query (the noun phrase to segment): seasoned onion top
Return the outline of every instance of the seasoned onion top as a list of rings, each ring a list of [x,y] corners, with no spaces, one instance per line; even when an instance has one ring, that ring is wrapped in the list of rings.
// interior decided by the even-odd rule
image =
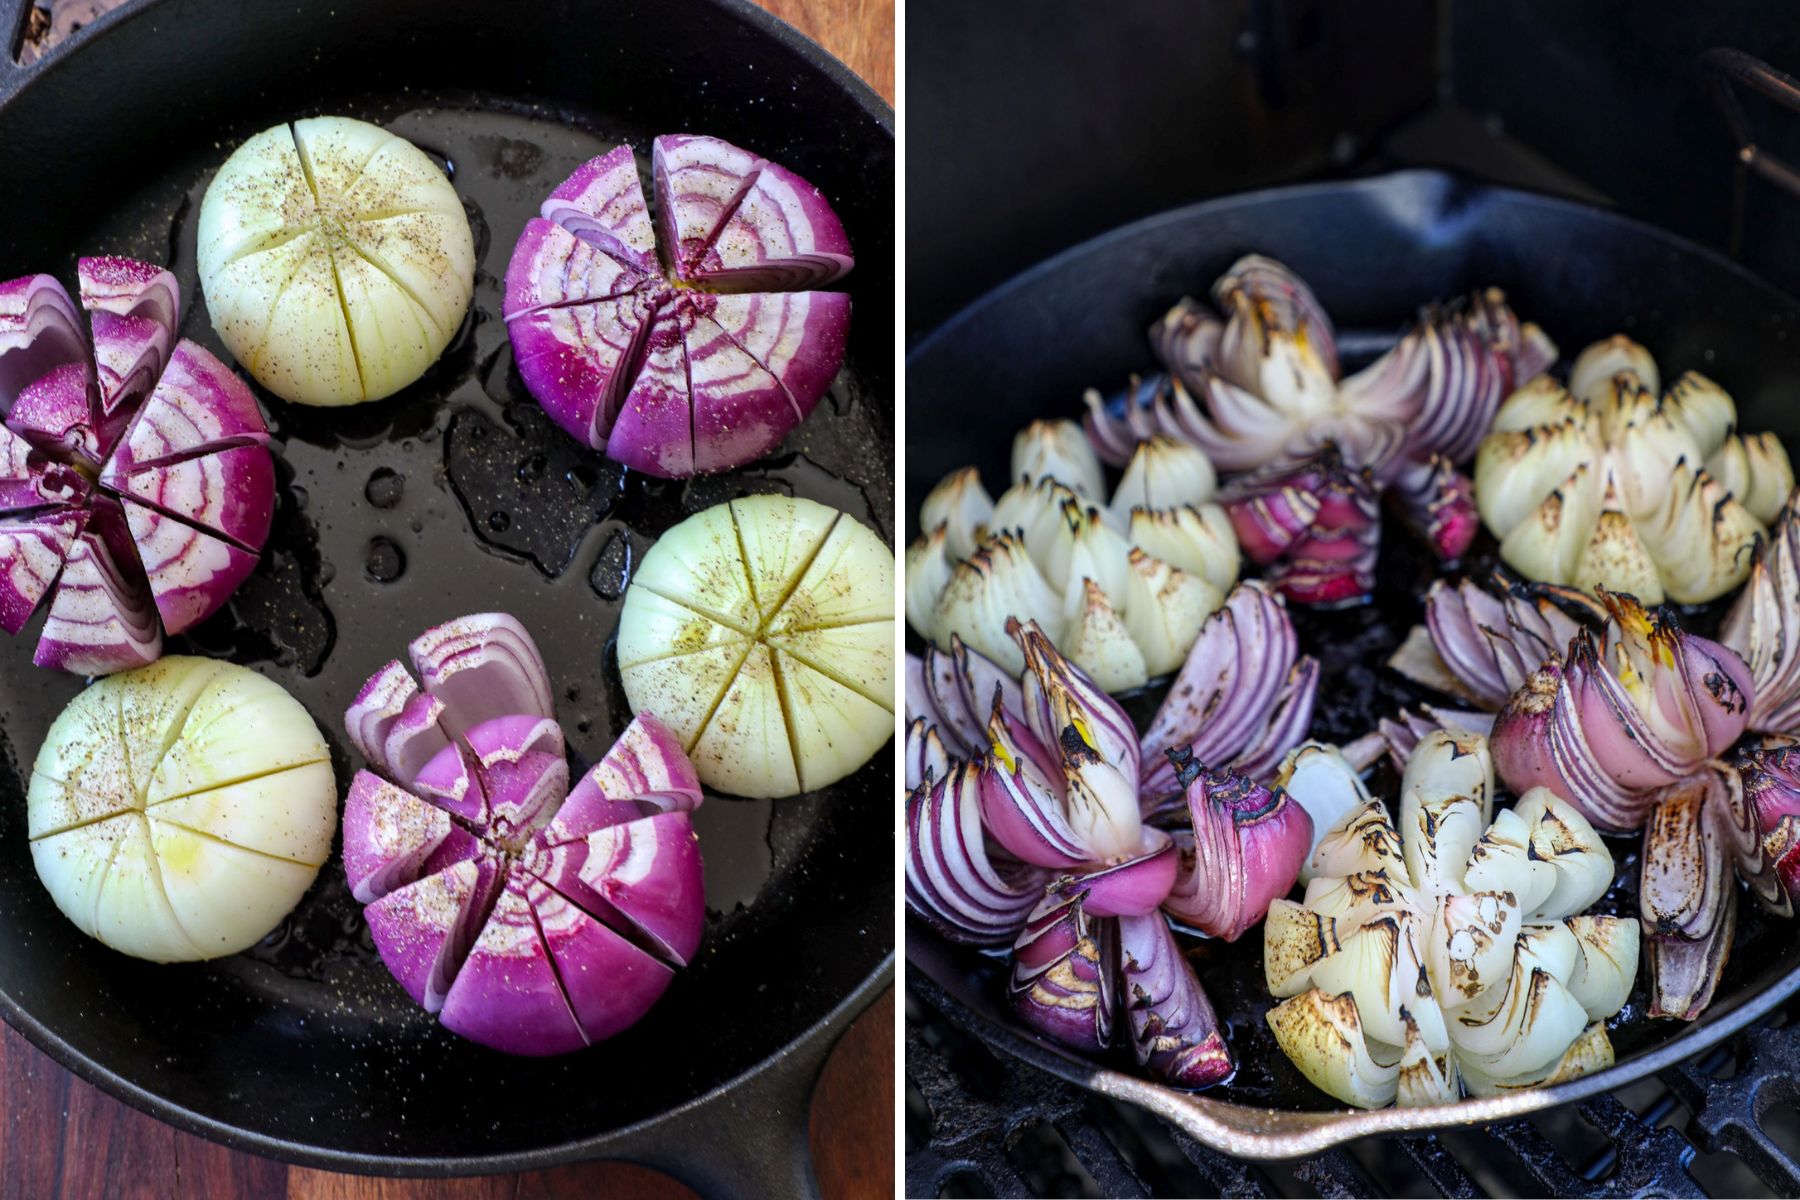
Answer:
[[[473,293],[474,242],[462,203],[442,170],[415,145],[372,124],[340,117],[320,117],[273,127],[249,139],[231,155],[207,189],[199,217],[198,252],[202,286],[215,328],[231,352],[258,381],[284,399],[311,405],[347,405],[384,397],[415,381],[438,358],[460,325]]]

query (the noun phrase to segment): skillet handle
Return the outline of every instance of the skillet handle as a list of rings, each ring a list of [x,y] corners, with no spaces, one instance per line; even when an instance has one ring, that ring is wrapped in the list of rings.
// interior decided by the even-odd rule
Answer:
[[[834,1023],[813,1033],[755,1074],[703,1097],[674,1121],[660,1122],[634,1141],[628,1156],[677,1178],[709,1200],[760,1200],[789,1197],[816,1200],[821,1194],[813,1169],[809,1138],[810,1104],[814,1087],[832,1047],[848,1021]]]

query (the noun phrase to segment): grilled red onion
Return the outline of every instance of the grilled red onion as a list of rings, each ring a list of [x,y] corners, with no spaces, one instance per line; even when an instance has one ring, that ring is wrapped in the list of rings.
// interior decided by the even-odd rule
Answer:
[[[1224,606],[1209,619],[1141,741],[1141,792],[1155,807],[1184,791],[1166,751],[1185,747],[1200,764],[1256,778],[1269,774],[1292,747],[1303,738],[1311,718],[1318,680],[1318,663],[1311,656],[1297,657],[1297,637],[1280,598],[1265,584],[1249,579],[1235,586]]]
[[[1331,606],[1361,601],[1372,591],[1380,535],[1378,495],[1373,474],[1368,468],[1353,469],[1334,445],[1328,445],[1302,465],[1255,470],[1230,482],[1219,497],[1231,519],[1245,555],[1269,568],[1267,575],[1288,598],[1308,605]]]
[[[1175,834],[1181,850],[1181,872],[1163,905],[1165,910],[1210,936],[1232,942],[1263,920],[1273,900],[1289,893],[1312,850],[1314,827],[1306,810],[1281,790],[1227,772],[1206,770],[1188,751],[1171,750],[1169,755],[1185,791],[1190,825]]]
[[[1734,603],[1723,624],[1720,642],[1743,657],[1755,686],[1748,727],[1756,731],[1773,734],[1800,734],[1800,491],[1791,495],[1769,530],[1769,539],[1758,543],[1746,588]]]
[[[91,315],[91,338],[82,332],[74,303],[54,278],[40,274],[0,285],[0,543],[0,628],[15,634],[47,598],[51,611],[34,659],[39,665],[84,674],[106,674],[141,665],[160,655],[163,633],[180,633],[218,610],[255,566],[274,514],[275,480],[266,427],[248,386],[198,345],[173,339],[180,305],[174,276],[154,265],[118,258],[87,258],[78,263],[80,305]]]
[[[1119,945],[1122,974],[1122,999],[1137,1060],[1160,1080],[1178,1087],[1203,1088],[1228,1080],[1236,1069],[1217,1017],[1193,970],[1181,952],[1164,917],[1154,915],[1122,917],[1119,922]]]
[[[1032,1028],[1065,1046],[1092,1054],[1110,1045],[1117,987],[1117,922],[1091,919],[1084,910],[1085,892],[1076,884],[1065,883],[1051,887],[1031,914],[1014,945],[1014,961],[1009,993],[1015,1012]]]
[[[1749,880],[1757,895],[1770,909],[1784,916],[1793,916],[1795,895],[1800,892],[1800,746],[1783,745],[1749,748],[1738,755],[1735,763],[1740,774],[1744,802],[1753,810],[1761,841],[1760,875]]]
[[[1609,617],[1600,635],[1583,627],[1570,642],[1567,663],[1553,656],[1511,699],[1495,723],[1493,745],[1496,764],[1507,785],[1517,792],[1544,785],[1572,802],[1601,828],[1623,833],[1643,824],[1653,804],[1652,790],[1682,782],[1732,745],[1745,729],[1753,686],[1747,668],[1733,651],[1681,630],[1671,610],[1646,611],[1634,598],[1600,592]]]
[[[728,469],[771,451],[813,411],[840,367],[847,339],[849,299],[841,293],[812,290],[847,273],[853,262],[842,226],[818,189],[778,165],[715,138],[673,135],[656,139],[653,153],[658,215],[654,233],[631,149],[625,145],[582,166],[543,203],[542,219],[528,223],[508,265],[503,311],[522,380],[553,420],[582,442],[648,474],[677,477]],[[669,263],[666,276],[657,252],[658,231]]]
[[[1638,899],[1644,924],[1652,1003],[1649,1015],[1693,1020],[1708,1006],[1730,951],[1735,930],[1737,899],[1733,867],[1755,883],[1763,865],[1756,813],[1746,801],[1739,772],[1720,764],[1715,765],[1657,793],[1646,826]]]
[[[1430,308],[1392,350],[1355,376],[1342,380],[1331,322],[1306,284],[1279,262],[1253,255],[1240,260],[1213,287],[1223,322],[1190,298],[1180,301],[1151,331],[1151,343],[1173,377],[1172,385],[1143,392],[1135,382],[1117,416],[1095,395],[1088,398],[1087,430],[1098,455],[1119,466],[1137,441],[1159,434],[1192,442],[1223,470],[1257,474],[1265,498],[1287,486],[1303,498],[1318,488],[1288,476],[1307,469],[1329,445],[1353,471],[1367,469],[1371,491],[1389,490],[1402,517],[1448,561],[1465,552],[1477,527],[1472,485],[1454,466],[1472,456],[1503,396],[1553,362],[1556,349],[1535,326],[1521,324],[1496,290],[1481,292],[1454,306]],[[1290,595],[1330,603],[1366,594],[1378,531],[1369,530],[1362,573],[1330,572],[1330,587],[1308,576]],[[1286,549],[1315,519],[1308,509],[1329,504],[1328,496],[1288,500],[1257,523],[1284,548],[1265,551],[1270,558],[1294,553]],[[1342,547],[1331,562],[1357,557]],[[1329,520],[1327,530],[1342,531],[1346,521]]]
[[[345,870],[383,960],[412,997],[460,1035],[509,1053],[542,1055],[568,1052],[611,1036],[642,1018],[697,949],[705,919],[701,857],[687,813],[702,803],[699,783],[674,734],[643,712],[572,791],[562,732],[553,718],[548,674],[535,644],[516,619],[483,613],[428,630],[411,647],[425,690],[395,661],[370,678],[346,715],[346,731],[378,773],[359,772],[345,807]],[[516,703],[523,711],[494,713]]]
[[[905,894],[909,909],[923,918],[949,940],[980,945],[1004,945],[1010,941],[1041,896],[1046,876],[1041,870],[1018,863],[993,846],[982,825],[980,791],[982,770],[978,763],[955,762],[947,774],[911,792],[907,804],[908,833]]]

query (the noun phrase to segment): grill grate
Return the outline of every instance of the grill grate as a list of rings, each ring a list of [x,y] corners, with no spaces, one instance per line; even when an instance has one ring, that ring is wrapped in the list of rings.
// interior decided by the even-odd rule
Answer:
[[[1800,996],[1703,1055],[1611,1094],[1522,1119],[1433,1135],[1367,1139],[1292,1163],[1249,1163],[1215,1152],[1141,1109],[1097,1096],[987,1047],[933,1002],[935,989],[927,979],[908,987],[906,1021],[906,1191],[912,1196],[1448,1196],[1800,1196]]]

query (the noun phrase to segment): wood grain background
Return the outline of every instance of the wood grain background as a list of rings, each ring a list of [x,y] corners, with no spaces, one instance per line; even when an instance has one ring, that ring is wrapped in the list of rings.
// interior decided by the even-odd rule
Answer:
[[[183,1133],[136,1111],[72,1076],[11,1029],[0,1025],[0,1200],[145,1200],[230,1198],[236,1200],[563,1200],[604,1196],[619,1200],[669,1200],[694,1194],[665,1175],[629,1164],[597,1163],[530,1173],[451,1181],[376,1180],[299,1168],[231,1150]],[[891,990],[848,1030],[833,1053],[814,1099],[811,1127],[814,1161],[823,1192],[831,1200],[857,1200],[890,1194],[894,1175],[894,1002]],[[893,102],[895,41],[893,0],[755,0],[823,45]]]

